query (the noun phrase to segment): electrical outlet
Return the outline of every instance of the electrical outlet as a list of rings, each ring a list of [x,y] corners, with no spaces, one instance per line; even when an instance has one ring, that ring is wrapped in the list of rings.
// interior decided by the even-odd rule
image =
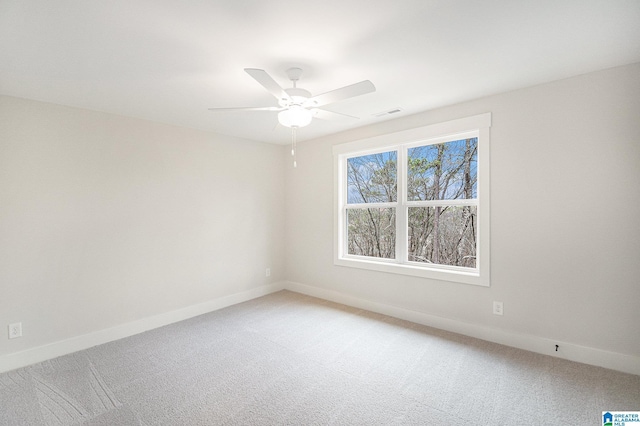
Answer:
[[[9,335],[9,339],[12,339],[22,337],[22,323],[12,323],[14,324],[9,324],[8,329]]]
[[[271,273],[271,272],[270,268],[266,268],[265,276],[268,277],[270,277]]]
[[[494,301],[493,304],[493,314],[498,315],[503,315],[503,302],[498,301]]]

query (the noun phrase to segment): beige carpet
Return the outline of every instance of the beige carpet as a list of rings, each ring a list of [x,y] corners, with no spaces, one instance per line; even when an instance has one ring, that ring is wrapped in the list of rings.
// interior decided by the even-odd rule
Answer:
[[[289,292],[284,291],[166,327],[0,375],[0,425],[326,425],[577,425],[602,425],[602,410],[640,410],[640,377],[510,348]]]

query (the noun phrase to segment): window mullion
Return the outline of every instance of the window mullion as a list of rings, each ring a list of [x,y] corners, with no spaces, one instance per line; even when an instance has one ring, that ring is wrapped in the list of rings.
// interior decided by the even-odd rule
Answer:
[[[347,168],[347,163],[346,159],[344,161],[340,161],[339,167],[340,169],[339,173],[340,191],[339,195],[340,201],[339,213],[341,217],[339,233],[340,233],[341,249],[341,256],[348,254],[348,233],[347,226],[348,228],[347,213],[347,187],[346,185],[348,173]]]
[[[406,203],[407,207],[426,207],[430,206],[434,207],[439,206],[465,206],[469,205],[471,206],[475,206],[479,205],[478,199],[474,198],[475,199],[471,199],[433,200],[429,200],[407,201]]]
[[[379,202],[375,203],[358,203],[346,204],[345,207],[347,209],[360,209],[391,208],[395,208],[397,204],[396,202]]]
[[[397,196],[398,204],[396,210],[396,261],[399,263],[407,263],[407,240],[408,236],[407,227],[407,208],[406,201],[407,197],[406,180],[407,173],[406,168],[406,147],[403,146],[398,149],[397,158]]]

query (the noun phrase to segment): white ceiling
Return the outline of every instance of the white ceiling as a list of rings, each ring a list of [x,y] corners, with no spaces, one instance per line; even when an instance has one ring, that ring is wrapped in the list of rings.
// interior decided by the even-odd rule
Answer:
[[[299,85],[315,95],[369,78],[378,91],[326,107],[337,112],[358,116],[360,120],[322,121],[317,119],[297,133],[300,141],[475,98],[620,65],[640,62],[640,1],[636,0],[396,0],[323,0],[319,1],[249,0],[92,0],[0,0],[0,93],[185,126],[260,141],[285,144],[290,142],[290,130],[277,125],[276,112],[212,113],[207,107],[275,106],[277,101],[242,69],[248,67],[265,69],[279,84],[288,87],[285,70],[293,65],[305,69]],[[403,112],[378,118],[374,114],[400,107]]]

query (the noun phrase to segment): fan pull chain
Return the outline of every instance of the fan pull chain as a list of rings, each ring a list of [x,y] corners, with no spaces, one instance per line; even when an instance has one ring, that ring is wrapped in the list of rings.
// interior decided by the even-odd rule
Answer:
[[[293,157],[293,168],[297,168],[296,156],[297,152],[296,145],[297,144],[296,137],[296,132],[297,128],[296,127],[292,127],[292,145],[291,154]]]

